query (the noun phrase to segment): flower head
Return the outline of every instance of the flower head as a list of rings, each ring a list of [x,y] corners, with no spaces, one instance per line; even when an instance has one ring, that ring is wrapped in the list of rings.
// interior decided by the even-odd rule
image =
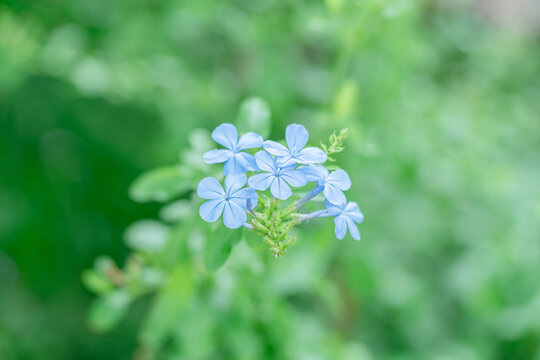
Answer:
[[[335,234],[338,239],[343,239],[348,231],[355,240],[360,240],[360,233],[356,224],[354,223],[361,223],[365,217],[361,212],[357,203],[355,202],[344,202],[338,205],[325,201],[328,212],[328,216],[335,216],[334,220],[335,224]]]
[[[277,142],[269,140],[264,142],[263,145],[264,149],[270,153],[277,156],[277,162],[283,166],[293,164],[310,164],[323,163],[327,160],[327,156],[324,151],[316,147],[305,147],[309,138],[309,134],[303,125],[293,124],[286,127],[286,141],[288,148]]]
[[[199,197],[210,200],[200,206],[199,213],[202,219],[208,222],[214,222],[223,214],[223,219],[224,223],[228,228],[235,229],[240,227],[246,222],[247,218],[246,211],[248,211],[247,202],[249,198],[252,207],[257,206],[258,198],[256,192],[250,188],[242,188],[246,184],[247,178],[245,174],[237,174],[233,175],[228,175],[225,179],[225,190],[215,178],[209,177],[202,179],[198,185],[197,192]]]
[[[351,182],[349,176],[344,170],[340,169],[330,172],[323,166],[319,165],[311,165],[298,168],[305,174],[305,175],[308,182],[317,182],[318,186],[322,187],[321,190],[328,201],[333,204],[340,204],[346,202],[346,198],[343,192],[347,190],[351,187]]]
[[[224,175],[235,174],[242,174],[248,171],[258,171],[254,156],[242,151],[248,149],[261,147],[264,140],[261,136],[253,132],[244,133],[238,140],[238,133],[236,127],[228,123],[217,126],[212,133],[212,138],[227,149],[218,149],[209,151],[204,154],[204,161],[210,164],[221,163],[225,163],[224,170]]]
[[[301,171],[295,169],[296,165],[279,166],[271,155],[264,151],[260,151],[255,154],[256,162],[262,173],[249,177],[248,184],[252,189],[263,191],[270,187],[272,195],[276,198],[282,200],[286,200],[291,196],[292,192],[289,186],[298,187],[306,185],[306,179],[304,175]]]

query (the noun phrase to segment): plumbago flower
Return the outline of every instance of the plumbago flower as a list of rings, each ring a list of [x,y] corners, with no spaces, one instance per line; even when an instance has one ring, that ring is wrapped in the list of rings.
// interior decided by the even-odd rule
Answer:
[[[355,202],[344,202],[340,204],[333,204],[326,199],[327,214],[320,215],[322,216],[335,216],[334,220],[335,224],[335,234],[338,239],[343,239],[348,231],[355,240],[360,240],[360,233],[355,223],[359,224],[363,222],[364,216],[360,210],[358,204]]]
[[[347,173],[341,169],[336,170],[330,173],[324,166],[318,165],[311,165],[306,167],[301,167],[298,169],[305,174],[307,181],[312,182],[317,182],[317,186],[316,189],[323,192],[324,196],[330,203],[337,204],[345,202],[346,198],[343,192],[347,190],[351,187],[351,182]]]
[[[253,155],[241,151],[243,150],[257,148],[261,147],[263,143],[263,137],[253,132],[249,132],[243,135],[238,140],[238,133],[236,127],[231,124],[226,123],[217,127],[212,133],[212,138],[227,149],[217,149],[209,151],[204,154],[204,161],[210,164],[225,163],[224,170],[224,175],[235,174],[241,174],[247,171],[257,171],[258,169]]]
[[[327,159],[327,154],[322,150],[316,147],[305,147],[309,138],[308,131],[302,125],[292,124],[287,127],[286,132],[286,141],[288,148],[277,142],[270,140],[264,142],[263,146],[265,150],[274,155],[278,156],[278,162],[285,165],[292,164],[311,164],[324,163]]]
[[[338,169],[331,172],[321,164],[328,160],[333,161],[329,156],[342,151],[347,129],[342,130],[338,135],[332,134],[328,145],[322,144],[324,151],[316,147],[306,147],[310,135],[302,125],[294,124],[288,126],[285,135],[287,147],[271,140],[264,141],[259,135],[249,132],[238,138],[238,133],[233,124],[222,124],[215,129],[211,137],[226,148],[206,152],[203,159],[208,163],[224,163],[225,187],[223,188],[217,179],[209,177],[200,181],[198,188],[198,196],[209,201],[202,204],[199,211],[201,218],[208,222],[215,222],[223,215],[224,225],[233,230],[243,226],[260,234],[263,241],[269,245],[271,253],[276,257],[284,255],[287,249],[296,239],[288,234],[295,226],[312,219],[334,216],[336,238],[342,239],[348,231],[354,239],[359,240],[360,234],[356,225],[363,221],[363,215],[355,202],[347,202],[345,193],[351,186],[350,178],[344,170]],[[326,208],[307,214],[300,211],[303,206],[320,194],[325,197]],[[304,187],[309,182],[316,182],[315,186],[302,198],[283,206],[279,203],[293,196],[292,188]],[[257,152],[254,156],[242,150],[258,148],[262,146],[266,149]],[[248,171],[257,173],[250,175],[249,180],[246,175]],[[245,187],[246,181],[249,187]]]
[[[278,166],[272,156],[268,153],[264,151],[258,151],[255,156],[258,167],[263,171],[263,173],[257,174],[249,178],[248,185],[255,190],[267,190],[270,186],[272,195],[276,198],[282,200],[288,199],[293,194],[289,186],[298,187],[306,185],[306,178],[303,172],[299,170],[295,170],[296,166],[295,164],[284,166]]]
[[[217,180],[211,177],[204,178],[198,185],[197,192],[199,197],[211,200],[202,204],[199,210],[199,213],[202,219],[208,222],[214,222],[223,214],[224,224],[231,229],[235,229],[241,227],[247,219],[246,211],[250,210],[246,207],[249,199],[251,206],[256,206],[258,201],[256,191],[250,188],[242,188],[246,184],[247,178],[245,174],[229,175],[225,178],[225,190]]]

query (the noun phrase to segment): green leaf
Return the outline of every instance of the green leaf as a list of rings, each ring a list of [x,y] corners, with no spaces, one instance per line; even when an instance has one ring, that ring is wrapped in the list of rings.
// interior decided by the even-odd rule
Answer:
[[[204,153],[210,150],[216,146],[215,142],[212,139],[209,131],[205,129],[195,129],[190,132],[188,139],[190,146],[189,148],[181,152],[180,157],[182,162],[188,168],[183,171],[200,171],[207,173],[211,166],[203,161],[202,161]]]
[[[193,214],[193,205],[191,201],[187,200],[178,200],[163,207],[160,211],[159,215],[162,220],[169,222],[176,222],[188,217]]]
[[[148,267],[144,268],[140,271],[139,279],[146,287],[151,288],[158,288],[163,283],[164,275],[162,272],[156,269]]]
[[[99,295],[107,293],[113,290],[114,286],[110,280],[106,277],[92,269],[87,269],[82,274],[82,281],[85,286],[91,291]]]
[[[343,6],[343,0],[325,0],[326,5],[330,11],[334,13],[338,13],[342,10]]]
[[[270,133],[271,127],[271,112],[268,104],[264,99],[257,97],[249,97],[242,102],[237,119],[236,124],[240,132],[256,132],[266,138]]]
[[[115,271],[118,270],[118,269],[114,261],[108,256],[104,255],[99,255],[94,261],[94,268],[96,272],[102,276],[107,277],[108,277],[110,273]]]
[[[140,339],[143,345],[153,350],[158,349],[167,340],[180,324],[179,319],[187,303],[193,295],[194,291],[194,281],[188,268],[184,266],[180,266],[173,270],[169,278],[167,283],[155,299],[152,305],[149,316],[144,323],[140,333]]]
[[[215,344],[220,340],[221,336],[215,330],[224,321],[220,316],[216,316],[217,312],[208,301],[191,301],[184,309],[182,313],[182,326],[178,326],[173,339],[182,345],[182,359],[197,359],[201,360],[208,359],[215,359]]]
[[[128,307],[132,300],[132,296],[126,291],[122,289],[115,290],[117,291],[112,292],[104,297],[96,299],[91,305],[88,316],[88,325],[91,330],[100,333],[104,333],[112,329],[126,314]]]
[[[204,263],[208,271],[212,272],[217,270],[225,263],[229,256],[233,246],[241,240],[243,233],[243,228],[235,229],[231,229],[225,228],[222,224],[213,228],[207,238],[204,250]]]
[[[261,235],[253,231],[245,231],[244,235],[244,239],[247,245],[253,250],[257,252],[259,252],[267,250],[268,248],[267,244],[263,242],[263,239]]]
[[[180,167],[174,166],[169,167],[163,167],[151,170],[139,176],[134,182],[130,188],[129,192],[130,196],[134,201],[141,202],[155,201],[162,202],[168,201],[190,189],[191,183],[187,177],[182,174]]]
[[[343,82],[340,87],[334,99],[333,104],[333,111],[338,120],[345,118],[351,115],[352,112],[356,103],[356,99],[358,94],[358,86],[354,81],[349,79],[349,80]]]
[[[203,128],[199,128],[191,131],[188,138],[188,141],[192,150],[198,151],[199,153],[203,153],[211,149],[215,146],[210,134],[208,130]]]
[[[156,253],[163,249],[167,242],[170,232],[170,228],[159,221],[153,220],[141,220],[129,226],[124,235],[124,242],[130,247],[136,250],[146,251],[152,253]]]

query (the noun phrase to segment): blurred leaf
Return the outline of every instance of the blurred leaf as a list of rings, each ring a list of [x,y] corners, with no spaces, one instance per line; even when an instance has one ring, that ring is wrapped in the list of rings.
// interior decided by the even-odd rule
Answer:
[[[210,165],[202,161],[204,153],[215,147],[215,144],[211,138],[210,133],[207,129],[195,129],[190,132],[188,139],[190,146],[189,148],[181,152],[180,157],[182,163],[186,165],[188,169],[183,169],[186,173],[186,177],[190,170],[198,170],[207,173]]]
[[[91,330],[100,333],[104,333],[112,329],[123,318],[127,311],[128,307],[132,300],[132,296],[123,289],[119,289],[103,297],[96,299],[91,305],[88,316],[88,325]]]
[[[96,271],[100,274],[104,276],[108,276],[113,271],[117,270],[117,266],[114,262],[109,256],[102,255],[98,257],[97,257],[94,262],[94,267]]]
[[[181,222],[171,227],[171,234],[167,243],[160,254],[160,260],[162,261],[163,265],[169,268],[173,268],[180,263],[189,262],[190,254],[187,248],[187,244],[191,231],[198,226],[190,219],[189,221]]]
[[[74,62],[79,58],[87,44],[87,35],[84,28],[75,24],[64,24],[52,30],[45,42],[42,55],[43,59],[44,68],[54,74],[62,75],[70,70]]]
[[[10,12],[6,7],[2,6],[0,10],[0,33],[9,35],[0,37],[0,90],[9,89],[19,84],[24,78],[25,73],[29,70],[35,60],[35,55],[39,50],[39,39],[36,38],[36,27],[28,21],[26,16],[18,17]]]
[[[4,360],[16,360],[17,358],[15,351],[15,343],[1,337],[0,338],[0,358]]]
[[[360,343],[347,343],[343,348],[343,360],[371,360],[374,358],[366,347],[366,346]]]
[[[270,107],[264,99],[257,97],[250,97],[243,101],[240,108],[236,123],[240,133],[245,132],[256,132],[265,138],[270,134],[271,126],[271,114]]]
[[[182,174],[180,168],[176,166],[171,167],[163,167],[151,170],[139,176],[134,182],[130,188],[129,192],[131,197],[134,201],[141,202],[153,201],[164,202],[170,200],[191,188],[191,181]]]
[[[106,277],[92,269],[88,269],[83,272],[82,277],[82,281],[85,286],[91,291],[99,295],[107,293],[114,289],[114,286],[110,280]]]
[[[326,5],[331,12],[337,13],[342,9],[344,0],[325,0]]]
[[[145,251],[152,253],[157,253],[164,247],[167,242],[170,232],[170,228],[159,221],[153,220],[141,220],[129,226],[125,233],[124,238],[126,244],[133,249]]]
[[[214,146],[214,142],[211,138],[210,133],[207,129],[201,128],[197,128],[190,132],[188,140],[190,145],[192,149],[200,152],[204,152],[210,150]]]
[[[140,281],[146,286],[150,288],[156,288],[162,284],[163,282],[164,276],[162,272],[156,269],[148,267],[144,268],[143,268],[140,274]]]
[[[140,339],[143,344],[151,349],[158,349],[167,339],[174,328],[182,324],[180,316],[187,302],[192,296],[194,289],[194,285],[192,277],[189,270],[185,267],[177,267],[171,274],[168,282],[154,301],[148,317],[144,323],[140,333]]]
[[[161,209],[159,214],[161,219],[168,222],[176,222],[193,214],[193,205],[191,201],[187,200],[179,200],[165,206]]]
[[[244,239],[248,246],[253,250],[257,252],[264,251],[268,251],[268,248],[266,243],[264,243],[260,235],[260,234],[257,233],[253,231],[245,231],[244,234]]]
[[[217,270],[225,263],[229,256],[233,246],[239,242],[243,234],[243,228],[235,229],[226,229],[223,225],[219,225],[212,230],[208,236],[205,244],[204,253],[204,263],[208,271],[212,272]]]
[[[176,330],[175,338],[181,345],[183,354],[186,359],[211,359],[215,357],[214,349],[216,342],[216,326],[223,320],[215,316],[215,310],[203,301],[192,301],[184,307],[181,316],[183,326],[179,326]]]
[[[341,84],[333,103],[333,111],[337,119],[340,120],[349,116],[352,112],[354,108],[356,101],[358,90],[356,83],[352,80],[349,79]]]

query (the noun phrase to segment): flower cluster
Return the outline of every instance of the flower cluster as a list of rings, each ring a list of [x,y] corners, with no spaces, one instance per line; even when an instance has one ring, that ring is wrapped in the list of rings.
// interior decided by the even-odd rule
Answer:
[[[336,238],[343,239],[348,231],[354,239],[359,240],[360,234],[356,224],[363,222],[363,216],[356,202],[347,202],[344,192],[351,187],[351,182],[347,173],[341,169],[330,171],[321,164],[326,162],[330,153],[324,151],[317,147],[306,147],[310,135],[304,126],[296,124],[289,125],[286,130],[286,146],[271,140],[264,141],[263,137],[253,132],[246,133],[239,138],[235,125],[226,123],[218,126],[212,133],[212,138],[225,148],[212,150],[204,154],[204,161],[210,164],[224,163],[223,171],[225,176],[224,188],[217,179],[210,177],[205,178],[199,183],[197,191],[200,198],[208,200],[201,205],[199,212],[202,219],[208,222],[216,222],[223,214],[223,222],[228,228],[235,229],[243,226],[261,233],[264,239],[271,247],[272,253],[276,256],[285,254],[285,250],[295,239],[288,236],[289,231],[297,224],[316,217],[334,217]],[[282,210],[279,205],[279,200],[288,200],[293,193],[292,188],[302,187],[309,183],[315,183],[314,187],[307,195]],[[320,193],[324,194],[326,209],[307,214],[299,213],[300,208]],[[338,138],[333,134],[331,144],[324,149],[334,148],[342,149],[345,131]],[[244,150],[261,148],[265,149],[252,154]],[[271,198],[263,193],[270,188]],[[246,172],[254,173],[247,179]],[[251,217],[248,222],[248,213]]]

